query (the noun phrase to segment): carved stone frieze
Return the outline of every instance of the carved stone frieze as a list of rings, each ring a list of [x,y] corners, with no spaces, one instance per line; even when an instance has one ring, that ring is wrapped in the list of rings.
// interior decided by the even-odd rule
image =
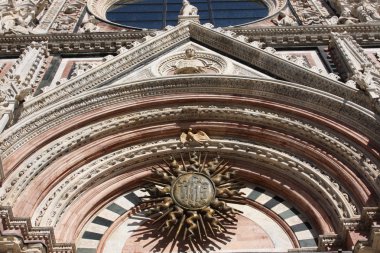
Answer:
[[[298,18],[302,25],[320,25],[329,24],[328,19],[333,16],[333,12],[324,1],[316,0],[303,0],[299,1],[295,0],[291,0],[290,2],[298,17]]]
[[[76,25],[80,19],[80,17],[85,8],[85,1],[81,0],[66,0],[63,5],[60,11],[57,15],[53,22],[49,22],[53,24],[50,27],[49,32],[55,33],[59,32],[60,33],[64,33],[73,32]],[[93,28],[91,31],[95,31]]]
[[[378,1],[374,0],[332,0],[330,2],[335,9],[339,16],[340,17],[335,19],[337,24],[343,24],[348,25],[346,24],[360,23],[375,22],[380,21],[380,11],[378,7]]]
[[[37,18],[41,16],[45,11],[49,5],[49,1],[45,0],[8,0],[0,2],[0,34],[8,35],[11,34],[17,34],[15,35],[34,33],[33,30],[38,22]]]
[[[88,33],[50,34],[28,35],[0,37],[0,51],[2,55],[13,55],[18,54],[33,41],[49,41],[49,52],[54,53],[87,53],[91,52],[96,53],[115,53],[120,47],[124,46],[130,48],[133,41],[141,39],[152,31],[131,31],[129,32],[104,32],[100,34],[96,33]],[[244,35],[248,37],[249,41],[258,40],[267,45],[279,48],[295,45],[299,46],[314,45],[324,45],[329,43],[331,32],[340,32],[338,33],[348,32],[355,40],[364,45],[376,45],[380,39],[380,26],[369,24],[357,24],[348,26],[333,25],[321,27],[319,26],[306,26],[298,27],[294,26],[288,27],[254,27],[249,29],[241,28],[224,28],[228,30],[232,30],[238,35]],[[49,8],[50,11],[57,8]]]

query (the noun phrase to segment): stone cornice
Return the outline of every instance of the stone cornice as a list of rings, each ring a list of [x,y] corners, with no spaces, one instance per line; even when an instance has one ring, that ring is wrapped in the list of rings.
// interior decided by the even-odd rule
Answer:
[[[114,53],[119,48],[123,46],[129,48],[133,41],[141,39],[155,31],[124,31],[122,32],[73,33],[61,34],[63,33],[55,34],[21,35],[5,36],[0,37],[0,51],[1,55],[17,55],[33,41],[49,41],[49,53]],[[279,48],[293,46],[304,46],[327,45],[329,42],[331,32],[347,32],[352,35],[354,39],[363,45],[379,45],[380,41],[380,24],[369,23],[367,24],[344,25],[326,26],[307,26],[285,27],[263,27],[241,28],[226,28],[226,30],[230,30],[240,35],[244,35],[253,40],[265,42],[267,46],[271,46]]]
[[[86,33],[48,34],[28,35],[6,36],[0,36],[0,55],[17,55],[32,42],[48,41],[48,49],[50,53],[63,53],[61,54],[81,53],[85,54],[92,53],[114,53],[121,47],[131,48],[133,41],[139,40],[152,33],[147,31],[132,31],[127,32],[117,32],[95,33]]]
[[[293,46],[307,46],[326,45],[329,43],[330,33],[333,32],[341,33],[346,32],[350,34],[355,40],[361,44],[366,45],[374,44],[379,45],[380,41],[380,23],[368,23],[364,24],[342,25],[325,25],[301,26],[279,27],[269,27],[241,28],[231,28],[225,30],[230,30],[238,34],[247,36],[252,40],[258,40],[265,43],[269,46],[273,46],[279,48]]]

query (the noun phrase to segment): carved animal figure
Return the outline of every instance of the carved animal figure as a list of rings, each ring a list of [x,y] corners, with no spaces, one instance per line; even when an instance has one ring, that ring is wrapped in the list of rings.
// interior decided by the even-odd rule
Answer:
[[[202,142],[210,140],[210,139],[206,133],[202,131],[198,131],[196,134],[192,133],[192,128],[189,128],[188,132],[186,133],[183,132],[180,137],[180,141],[183,143],[187,142],[188,141],[194,141],[201,144]]]

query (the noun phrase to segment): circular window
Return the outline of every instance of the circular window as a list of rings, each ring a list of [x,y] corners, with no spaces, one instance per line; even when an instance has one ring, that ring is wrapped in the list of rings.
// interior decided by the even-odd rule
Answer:
[[[176,25],[178,21],[178,17],[182,4],[182,0],[122,0],[112,5],[107,11],[106,17],[109,21],[129,27],[153,29],[161,29],[168,25]],[[268,8],[261,0],[247,0],[243,1],[233,0],[192,0],[191,4],[197,7],[201,23],[211,23],[217,27],[225,27],[246,24],[263,18],[268,15]]]

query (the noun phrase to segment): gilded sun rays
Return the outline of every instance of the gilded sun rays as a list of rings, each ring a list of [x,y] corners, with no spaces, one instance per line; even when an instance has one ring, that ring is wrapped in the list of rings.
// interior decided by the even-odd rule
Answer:
[[[229,163],[216,157],[208,161],[207,154],[193,152],[186,154],[182,154],[176,159],[173,155],[167,160],[164,159],[162,164],[158,164],[152,167],[153,176],[143,180],[147,182],[145,189],[149,196],[142,197],[145,213],[151,220],[150,224],[157,226],[157,230],[160,231],[162,236],[173,240],[184,241],[192,240],[196,238],[202,239],[215,238],[224,233],[229,229],[225,224],[229,224],[234,225],[237,221],[235,216],[239,211],[229,206],[228,203],[239,204],[245,204],[245,198],[240,190],[245,186],[235,178],[235,172]]]

